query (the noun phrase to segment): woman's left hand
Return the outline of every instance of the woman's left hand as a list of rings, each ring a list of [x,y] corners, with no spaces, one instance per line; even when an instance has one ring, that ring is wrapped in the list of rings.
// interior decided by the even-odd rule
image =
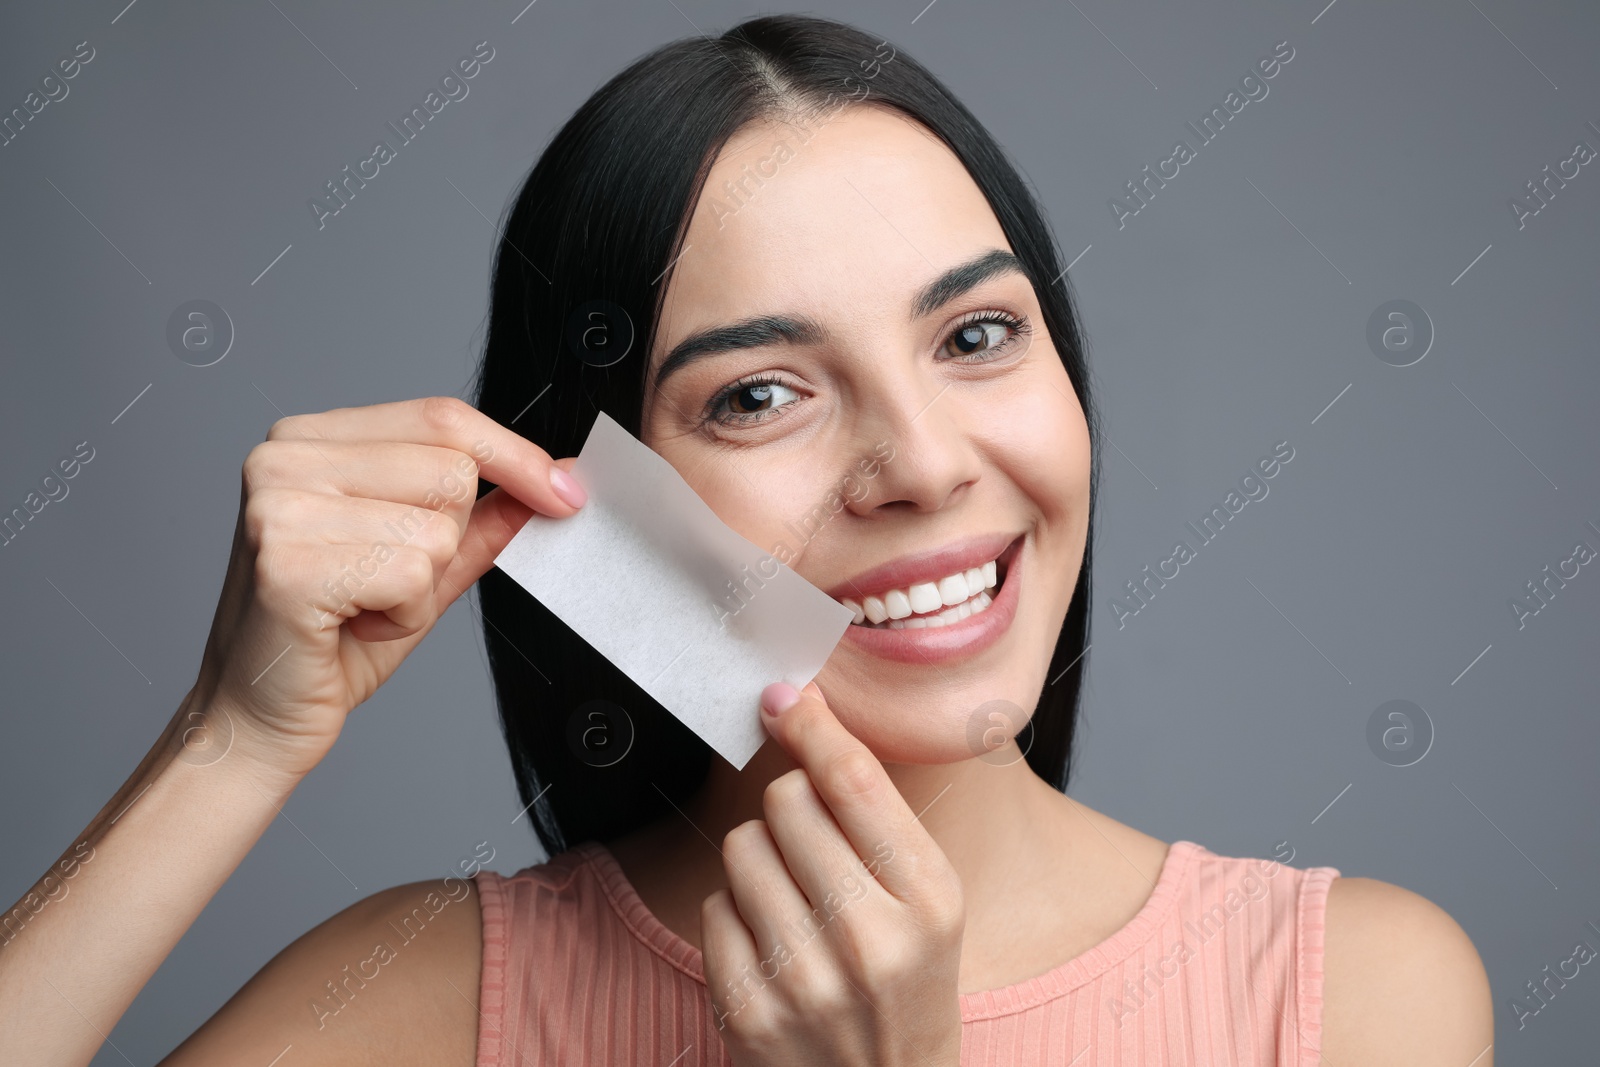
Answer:
[[[725,835],[722,852],[730,887],[709,895],[701,907],[703,962],[718,1026],[735,1065],[747,1067],[824,1063],[841,1067],[957,1067],[960,1058],[961,1026],[957,983],[965,915],[960,876],[906,803],[877,758],[839,723],[813,682],[793,705],[775,716],[762,702],[765,726],[800,766],[772,781],[764,793],[765,820],[746,821]]]

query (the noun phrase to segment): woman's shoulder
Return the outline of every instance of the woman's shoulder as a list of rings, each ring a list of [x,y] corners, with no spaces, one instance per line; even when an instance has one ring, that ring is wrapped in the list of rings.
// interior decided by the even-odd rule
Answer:
[[[292,1047],[296,1065],[473,1065],[476,1055],[481,947],[479,896],[474,880],[451,877],[400,885],[366,896],[302,935],[272,958],[219,1011],[162,1062],[162,1067],[182,1067],[219,1062],[272,1062]]]
[[[1222,855],[1189,840],[1169,844],[1162,870],[1179,889],[1180,907],[1230,910],[1258,900],[1270,905],[1276,918],[1257,933],[1276,938],[1278,928],[1294,927],[1297,969],[1320,960],[1321,1042],[1324,1063],[1434,1067],[1492,1067],[1493,1018],[1491,994],[1485,968],[1470,938],[1448,912],[1421,894],[1375,878],[1342,876],[1336,868],[1291,866],[1274,858]],[[1153,863],[1157,844],[1148,836],[1116,823],[1116,829],[1141,868]],[[1140,845],[1143,859],[1131,850]]]
[[[1491,1067],[1493,1034],[1492,1001],[1485,968],[1470,938],[1450,914],[1422,895],[1390,883],[1363,877],[1340,877],[1329,887],[1325,918],[1323,1047],[1328,1063],[1343,1063]]]
[[[1219,855],[1190,841],[1176,844],[1193,860],[1197,875],[1187,880],[1197,898],[1209,903],[1232,895],[1255,900],[1254,880],[1274,885],[1261,899],[1272,900],[1281,924],[1295,926],[1297,967],[1320,965],[1321,1047],[1325,1063],[1457,1067],[1492,1067],[1492,1001],[1485,969],[1471,940],[1450,913],[1416,892],[1371,877],[1343,877],[1335,867],[1296,867],[1273,859]],[[1314,1001],[1316,985],[1307,986]]]

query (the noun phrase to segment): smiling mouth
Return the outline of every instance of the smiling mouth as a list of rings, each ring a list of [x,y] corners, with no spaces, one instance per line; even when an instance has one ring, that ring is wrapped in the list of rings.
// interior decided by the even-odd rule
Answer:
[[[989,609],[1004,582],[1010,563],[1024,540],[1020,535],[995,559],[934,581],[918,583],[902,588],[880,590],[871,596],[839,598],[839,602],[856,614],[851,624],[867,629],[922,629],[953,625]]]

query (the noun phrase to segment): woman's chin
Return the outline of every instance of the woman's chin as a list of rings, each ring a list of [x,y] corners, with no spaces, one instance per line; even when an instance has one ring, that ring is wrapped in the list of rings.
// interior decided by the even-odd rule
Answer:
[[[883,763],[950,765],[978,758],[997,766],[1020,760],[1021,751],[1009,742],[1015,737],[1026,743],[1029,713],[1010,700],[999,698],[978,703],[974,708],[948,702],[937,708],[920,707],[915,714],[862,714],[849,707],[833,707],[842,725]]]

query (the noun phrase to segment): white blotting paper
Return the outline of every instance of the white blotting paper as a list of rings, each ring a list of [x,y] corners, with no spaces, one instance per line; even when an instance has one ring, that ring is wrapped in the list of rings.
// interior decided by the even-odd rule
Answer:
[[[768,737],[759,717],[760,692],[770,683],[784,680],[799,690],[816,676],[851,622],[853,612],[724,524],[666,460],[601,412],[570,473],[588,491],[587,503],[570,518],[533,515],[494,562],[734,766],[742,769]]]

